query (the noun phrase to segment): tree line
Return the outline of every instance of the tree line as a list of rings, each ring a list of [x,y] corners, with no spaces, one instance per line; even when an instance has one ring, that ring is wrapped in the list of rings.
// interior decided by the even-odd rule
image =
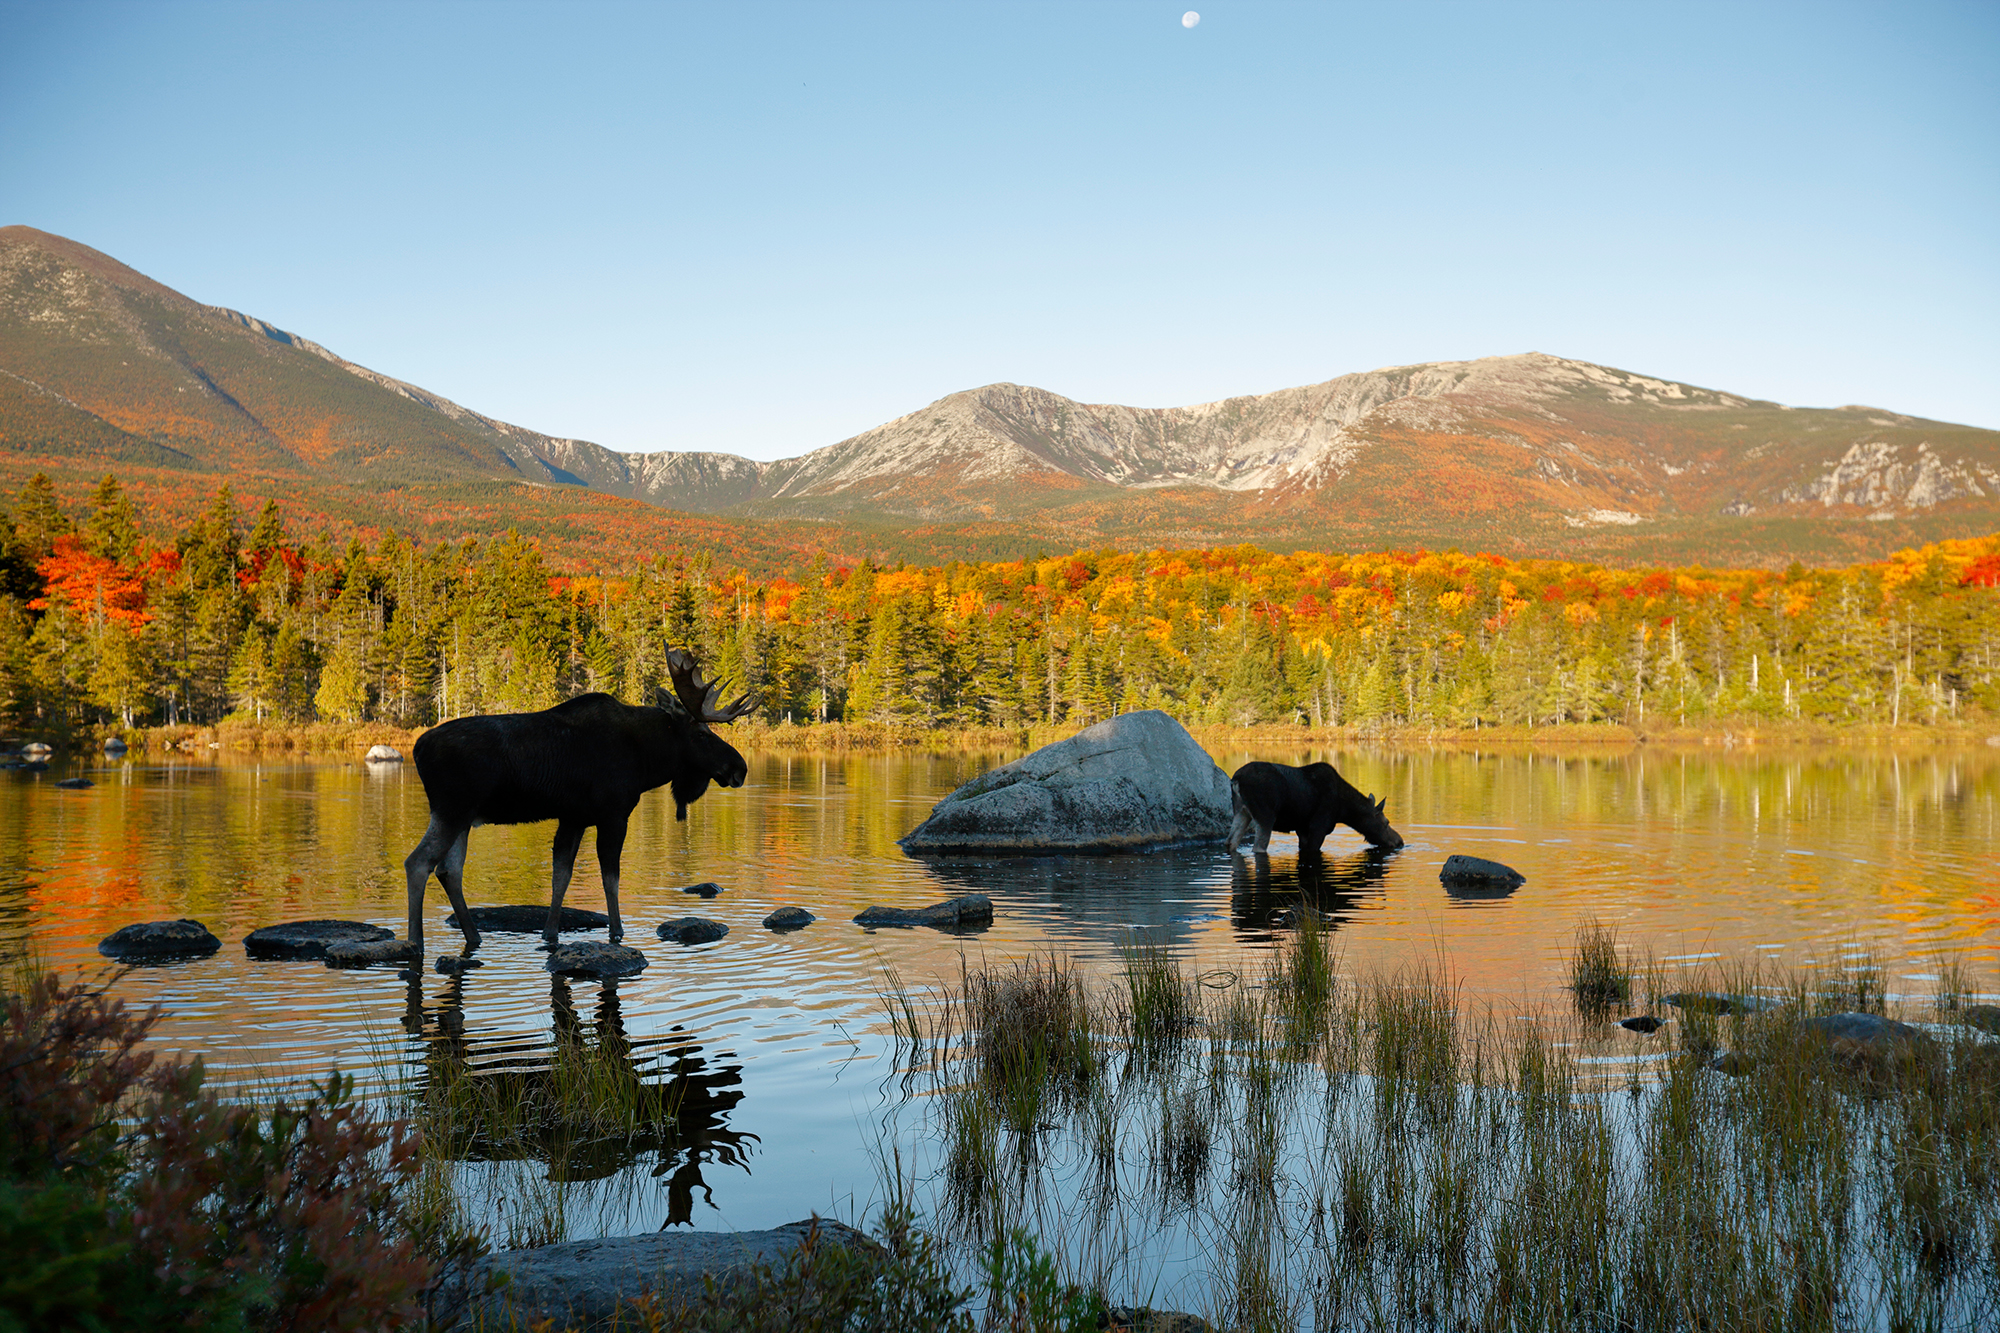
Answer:
[[[872,721],[916,728],[1079,726],[1138,708],[1162,708],[1188,723],[1459,727],[1793,719],[1831,723],[1926,724],[2000,711],[2000,536],[1943,542],[1846,569],[1636,569],[1448,552],[1103,551],[931,567],[811,564],[756,578],[701,551],[672,550],[612,571],[558,568],[539,546],[514,534],[424,546],[394,533],[342,546],[288,532],[275,502],[250,521],[224,484],[201,516],[180,532],[146,532],[114,475],[72,507],[38,474],[0,515],[0,723],[16,731],[161,724],[367,722],[417,729],[460,714],[542,708],[589,689],[644,703],[665,683],[666,648],[685,645],[715,674],[757,692],[766,722]]]

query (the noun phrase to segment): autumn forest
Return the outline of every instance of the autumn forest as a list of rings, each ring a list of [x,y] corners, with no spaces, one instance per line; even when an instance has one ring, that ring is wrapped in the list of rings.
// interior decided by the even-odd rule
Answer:
[[[687,549],[656,553],[616,570],[571,569],[522,536],[426,545],[395,535],[342,547],[286,530],[276,506],[240,513],[226,485],[183,531],[149,531],[115,477],[69,498],[37,475],[0,515],[0,727],[59,735],[161,724],[373,722],[414,729],[462,714],[540,708],[587,689],[643,702],[663,683],[666,647],[688,644],[713,673],[757,692],[765,723],[870,722],[908,729],[1074,727],[1136,708],[1160,707],[1191,724],[1473,728],[1615,723],[1638,727],[1773,723],[1934,727],[2000,712],[2000,537],[1944,542],[1843,569],[1626,568],[1437,551],[1273,554],[1247,547],[1200,551],[1092,552],[933,567],[811,564],[759,578]]]

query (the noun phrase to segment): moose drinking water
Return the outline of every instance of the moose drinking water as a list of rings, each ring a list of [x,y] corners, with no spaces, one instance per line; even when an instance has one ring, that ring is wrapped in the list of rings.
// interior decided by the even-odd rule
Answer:
[[[1233,852],[1254,826],[1254,852],[1265,854],[1272,831],[1297,832],[1301,854],[1319,854],[1323,840],[1336,824],[1346,824],[1377,848],[1400,849],[1405,841],[1388,822],[1384,809],[1386,802],[1373,800],[1348,783],[1332,766],[1323,762],[1298,767],[1255,761],[1239,768],[1229,781],[1234,816],[1227,844]]]
[[[731,789],[743,785],[748,768],[740,753],[709,728],[745,715],[755,704],[749,695],[719,707],[720,685],[703,682],[694,657],[676,648],[666,658],[673,692],[658,691],[659,706],[629,706],[604,693],[584,694],[541,712],[466,717],[443,723],[417,739],[412,753],[430,805],[430,825],[406,861],[409,942],[422,949],[422,903],[429,878],[434,871],[450,898],[469,949],[481,941],[462,894],[462,874],[470,829],[478,824],[516,824],[555,820],[550,914],[543,935],[552,944],[557,936],[561,907],[584,829],[594,825],[612,941],[623,937],[618,895],[620,857],[629,817],[643,793],[671,783],[679,820],[712,782]]]

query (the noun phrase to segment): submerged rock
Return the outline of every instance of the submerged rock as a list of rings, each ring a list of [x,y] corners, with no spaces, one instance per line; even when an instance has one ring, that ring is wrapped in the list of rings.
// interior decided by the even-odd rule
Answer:
[[[687,945],[707,943],[722,939],[728,932],[728,927],[721,922],[695,917],[679,917],[660,923],[656,932],[660,939]]]
[[[1662,1002],[1685,1011],[1719,1015],[1738,1015],[1765,1012],[1779,1007],[1778,1001],[1752,995],[1716,993],[1675,993],[1663,997]]]
[[[1497,885],[1517,886],[1525,882],[1525,876],[1513,868],[1497,861],[1454,853],[1448,857],[1439,873],[1440,881],[1447,883],[1470,883],[1480,887],[1489,887]]]
[[[545,966],[548,971],[566,976],[579,976],[604,979],[634,975],[647,966],[647,959],[639,950],[627,946],[598,941],[580,941],[575,943],[561,944],[552,949]]]
[[[762,924],[768,929],[781,932],[800,929],[811,924],[817,919],[811,912],[797,906],[787,906],[775,910],[764,918]]]
[[[422,949],[410,941],[389,938],[369,941],[352,941],[328,946],[324,954],[324,963],[330,968],[358,968],[384,962],[405,962],[420,961]]]
[[[118,961],[141,962],[209,956],[219,950],[221,941],[201,923],[193,919],[174,920],[132,924],[121,928],[100,942],[98,949],[101,954]]]
[[[370,923],[333,919],[315,919],[260,928],[245,937],[244,946],[249,957],[262,960],[324,959],[329,948],[348,943],[369,943],[392,939],[393,931]]]
[[[926,820],[900,840],[906,853],[997,852],[1018,854],[1143,851],[1179,844],[1222,842],[1233,818],[1228,777],[1178,722],[1156,709],[1118,716],[971,780],[940,801]]]
[[[923,926],[947,929],[989,924],[993,918],[992,902],[986,895],[974,894],[961,896],[922,908],[910,910],[877,906],[871,906],[853,918],[856,923],[866,927],[914,927]]]
[[[1801,1031],[1826,1043],[1828,1055],[1851,1066],[1880,1070],[1911,1058],[1932,1039],[1919,1028],[1875,1014],[1849,1012],[1800,1020],[1798,1026]]]
[[[698,896],[704,899],[712,899],[716,897],[723,891],[721,886],[713,882],[703,882],[681,888],[679,891],[685,894]]]
[[[594,1328],[610,1326],[621,1303],[645,1296],[670,1315],[706,1303],[711,1282],[718,1293],[730,1290],[762,1263],[780,1269],[816,1225],[817,1243],[870,1252],[878,1248],[861,1232],[830,1219],[808,1219],[763,1232],[660,1232],[571,1242],[486,1254],[444,1280],[434,1306],[439,1327],[529,1328],[552,1320],[557,1327]]]
[[[390,745],[379,743],[371,746],[364,756],[364,763],[401,763],[405,759],[400,750]]]
[[[80,777],[72,777],[59,780],[54,784],[56,788],[77,790],[93,788],[95,784],[92,780]]]
[[[468,912],[474,924],[481,932],[541,934],[545,928],[549,911],[547,905],[499,905],[468,908]],[[609,918],[606,914],[565,906],[559,916],[559,933],[609,927]],[[459,928],[458,915],[454,912],[445,918],[446,927]]]
[[[476,958],[460,955],[444,954],[435,959],[435,969],[440,975],[455,975],[483,966],[483,961]]]
[[[1622,1028],[1643,1034],[1649,1034],[1658,1030],[1663,1026],[1662,1021],[1653,1015],[1641,1015],[1623,1020],[1618,1024]]]

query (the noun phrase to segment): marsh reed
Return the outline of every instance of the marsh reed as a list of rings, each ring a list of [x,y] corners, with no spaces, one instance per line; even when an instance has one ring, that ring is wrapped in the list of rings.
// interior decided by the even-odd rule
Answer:
[[[1311,919],[1276,948],[1261,977],[1195,977],[1163,946],[1133,942],[1113,983],[1092,988],[1079,967],[1054,956],[964,969],[957,992],[903,1012],[928,1016],[910,1102],[937,1157],[925,1210],[964,1256],[1024,1228],[1073,1281],[1116,1303],[1196,1309],[1220,1328],[1453,1330],[1972,1329],[2000,1326],[2000,1042],[1954,1021],[1976,989],[1963,963],[1941,964],[1934,996],[1890,997],[1878,962],[1852,948],[1787,974],[1755,962],[1675,971],[1632,953],[1596,922],[1580,923],[1571,957],[1571,1005],[1527,1015],[1468,1003],[1438,962],[1371,977],[1350,974]],[[1895,1011],[1924,1026],[1870,1050],[1834,1045],[1811,1019]],[[1621,1030],[1614,1021],[1638,1008],[1665,1020],[1652,1035]]]

